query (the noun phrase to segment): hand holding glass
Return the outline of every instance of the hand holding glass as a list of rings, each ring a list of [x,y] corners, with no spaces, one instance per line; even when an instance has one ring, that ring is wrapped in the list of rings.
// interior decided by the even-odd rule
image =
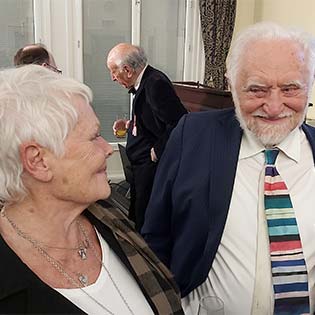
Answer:
[[[204,296],[206,297],[202,297],[199,302],[198,315],[224,315],[224,305],[223,301],[219,298],[214,296]]]
[[[124,138],[126,135],[128,126],[128,122],[129,122],[126,117],[126,115],[125,114],[123,118],[116,117],[116,121],[114,122],[113,129],[114,133],[117,138]]]

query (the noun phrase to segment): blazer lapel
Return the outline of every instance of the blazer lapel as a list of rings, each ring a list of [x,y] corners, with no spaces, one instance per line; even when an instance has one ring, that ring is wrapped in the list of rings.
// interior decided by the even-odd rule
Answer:
[[[315,128],[308,125],[304,123],[302,126],[303,131],[304,131],[309,142],[312,150],[314,162],[315,165]]]
[[[209,197],[209,201],[211,216],[208,239],[205,248],[205,259],[211,259],[208,261],[213,261],[216,252],[222,236],[229,208],[233,189],[242,135],[242,131],[234,115],[228,120],[225,118],[218,122],[219,126],[217,134],[213,137],[211,137],[211,144],[212,150],[211,157],[209,162],[211,171]]]
[[[242,134],[242,131],[236,118],[233,116],[230,120],[223,119],[218,122],[220,126],[217,136],[211,139],[213,151],[210,163],[210,168],[212,173],[210,186],[211,188],[209,195],[211,208],[213,204],[213,210],[215,214],[222,215],[223,212],[225,219],[229,208],[232,193],[238,160]]]

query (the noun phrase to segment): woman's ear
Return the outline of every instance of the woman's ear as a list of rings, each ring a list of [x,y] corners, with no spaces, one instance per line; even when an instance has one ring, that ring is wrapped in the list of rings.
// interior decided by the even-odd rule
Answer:
[[[32,177],[40,181],[47,182],[51,180],[52,176],[52,172],[49,166],[49,156],[52,154],[48,150],[44,148],[35,142],[28,142],[20,144],[20,156],[23,167],[25,172],[29,174]]]

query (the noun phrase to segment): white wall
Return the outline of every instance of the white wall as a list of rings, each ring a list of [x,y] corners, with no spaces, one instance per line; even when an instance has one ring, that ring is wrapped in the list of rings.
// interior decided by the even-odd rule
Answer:
[[[237,0],[237,8],[235,26],[235,34],[251,24],[261,21],[273,21],[284,25],[301,28],[315,36],[315,19],[312,13],[315,12],[315,0]]]
[[[273,21],[278,22],[285,25],[301,27],[305,30],[315,35],[315,21],[314,17],[315,7],[315,0],[265,0],[262,1],[261,16],[262,20],[269,20]]]
[[[232,40],[234,39],[236,34],[248,26],[254,23],[255,21],[255,0],[237,0],[235,23],[234,34]]]

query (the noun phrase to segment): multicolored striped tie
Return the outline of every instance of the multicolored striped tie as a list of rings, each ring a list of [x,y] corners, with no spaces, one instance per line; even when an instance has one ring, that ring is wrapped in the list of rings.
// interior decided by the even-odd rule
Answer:
[[[265,167],[265,189],[264,198],[265,210],[268,227],[273,285],[275,297],[274,314],[278,315],[293,314],[309,314],[310,310],[309,302],[308,281],[307,271],[297,223],[290,196],[285,183],[281,178],[275,166],[276,159],[279,153],[278,149],[265,150],[266,169]]]

